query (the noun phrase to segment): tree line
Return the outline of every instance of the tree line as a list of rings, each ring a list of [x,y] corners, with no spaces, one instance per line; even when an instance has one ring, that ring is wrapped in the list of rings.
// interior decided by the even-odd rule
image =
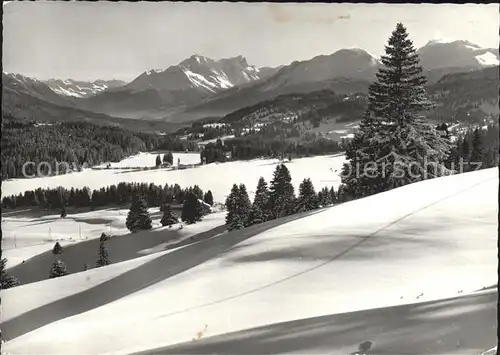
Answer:
[[[246,136],[230,139],[228,139],[223,142],[219,139],[214,143],[208,143],[200,153],[201,160],[206,163],[221,162],[232,160],[245,160],[263,157],[277,157],[281,156],[296,157],[303,157],[341,152],[344,149],[341,143],[329,139],[321,138],[317,138],[311,141],[305,142],[296,142],[277,139],[266,140],[258,136]]]
[[[290,173],[285,164],[278,164],[274,172],[269,187],[263,176],[258,181],[253,203],[251,202],[245,184],[233,184],[232,188],[225,202],[226,210],[227,208],[226,225],[228,230],[238,230],[252,225],[287,216],[297,213],[309,211],[334,204],[342,202],[343,198],[340,191],[335,191],[332,186],[329,190],[326,186],[317,193],[310,179],[304,179],[299,186],[299,195],[296,197]]]
[[[459,167],[462,161],[463,167],[463,172],[472,171],[476,169],[476,164],[481,163],[480,169],[484,169],[494,167],[499,165],[499,124],[488,124],[485,129],[479,128],[474,129],[470,128],[463,133],[458,135],[451,149],[447,162],[450,168],[452,162],[455,167]]]
[[[213,197],[210,190],[205,193],[198,185],[187,188],[182,188],[177,184],[160,186],[153,183],[130,183],[122,182],[117,185],[112,185],[91,191],[88,187],[67,189],[62,187],[54,188],[30,190],[26,191],[22,194],[7,196],[2,199],[2,207],[13,209],[21,207],[37,207],[50,210],[59,209],[63,210],[67,207],[88,207],[92,209],[103,207],[126,204],[132,201],[133,196],[138,195],[142,195],[146,199],[146,203],[151,207],[160,207],[165,204],[182,204],[187,195],[192,192],[200,199],[211,205],[213,202]]]

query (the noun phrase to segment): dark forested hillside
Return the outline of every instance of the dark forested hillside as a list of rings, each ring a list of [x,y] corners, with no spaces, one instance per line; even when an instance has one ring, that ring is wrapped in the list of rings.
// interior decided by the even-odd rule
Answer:
[[[291,94],[278,96],[274,99],[261,102],[255,105],[243,108],[227,115],[223,118],[222,122],[229,123],[239,122],[243,124],[252,124],[273,121],[288,121],[292,120],[296,121],[313,120],[316,118],[327,119],[339,119],[354,120],[361,116],[365,108],[366,99],[365,95],[357,94],[349,96],[345,95],[338,95],[332,91],[328,90],[321,90],[305,94]]]
[[[437,105],[436,109],[430,113],[430,118],[448,121],[458,121],[474,123],[479,123],[497,116],[499,111],[498,106],[498,96],[499,92],[498,79],[498,66],[480,70],[462,73],[449,74],[444,76],[436,83],[428,86],[427,90]]]
[[[85,163],[89,166],[108,161],[117,161],[140,151],[147,151],[161,147],[174,150],[192,148],[186,143],[172,137],[132,132],[116,127],[99,126],[84,122],[49,123],[43,124],[14,117],[7,113],[2,118],[2,133],[1,147],[2,179],[18,177],[23,177],[23,165],[28,162],[36,164],[47,162],[54,173],[56,162],[67,162],[72,168],[79,169]],[[34,164],[26,167],[26,173],[30,175],[37,171]],[[49,166],[41,167],[43,174],[48,174]]]

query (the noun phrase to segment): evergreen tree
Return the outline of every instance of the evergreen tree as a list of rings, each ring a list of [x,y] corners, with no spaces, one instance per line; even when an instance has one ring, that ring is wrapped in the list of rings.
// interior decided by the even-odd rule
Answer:
[[[213,206],[214,202],[212,193],[209,189],[206,194],[205,192],[204,199],[203,197],[204,202],[211,206]]]
[[[96,268],[108,265],[110,265],[108,252],[106,244],[107,236],[105,238],[101,237],[99,247],[98,259],[95,264]]]
[[[161,158],[160,154],[159,156],[158,154],[156,158],[156,164],[155,162],[156,167],[160,166],[162,161]]]
[[[18,285],[19,285],[19,281],[13,276],[9,275],[8,274],[6,270],[7,259],[6,258],[2,258],[1,260],[0,258],[0,289],[6,289],[14,287]]]
[[[85,262],[83,271],[87,271],[88,269],[88,264],[86,263]]]
[[[226,201],[226,206],[228,211],[226,217],[226,223],[228,230],[234,230],[241,229],[247,226],[249,221],[248,219],[250,210],[251,208],[251,204],[245,185],[241,183],[238,187],[235,183]]]
[[[203,214],[201,205],[196,194],[192,192],[189,192],[186,197],[183,204],[182,209],[181,221],[185,222],[188,224],[192,224],[198,222],[196,221],[201,221]]]
[[[489,168],[494,167],[498,165],[498,150],[496,154],[495,153],[495,149],[492,148],[488,149],[484,155],[483,160],[484,164],[483,164],[482,168]]]
[[[204,196],[203,193],[203,192],[199,186],[198,185],[194,185],[192,189],[192,192],[196,195],[198,199],[202,200]]]
[[[389,40],[381,60],[384,68],[379,69],[376,80],[369,88],[369,104],[358,131],[346,150],[346,157],[348,161],[344,166],[342,173],[342,182],[345,186],[345,192],[355,198],[361,197],[381,192],[427,178],[445,175],[447,171],[442,164],[450,147],[449,142],[438,133],[433,126],[420,113],[432,108],[433,104],[426,98],[424,87],[427,79],[421,75],[422,71],[417,53],[404,26],[399,23]]]
[[[337,196],[333,187],[334,186],[332,186],[329,191],[330,200],[332,204],[334,204],[338,202],[337,197]]]
[[[482,164],[483,163],[484,155],[482,137],[481,133],[479,129],[480,128],[476,128],[473,133],[472,144],[472,149],[469,162],[469,170],[473,171],[477,169],[477,164],[481,163]]]
[[[162,162],[165,163],[169,163],[167,154],[164,154],[163,157]]]
[[[291,177],[288,168],[283,164],[279,164],[276,168],[273,174],[273,179],[270,184],[269,193],[269,201],[268,212],[271,219],[278,218],[293,214],[295,209],[295,201],[294,188],[291,182]]]
[[[268,220],[268,213],[269,193],[265,179],[262,177],[260,177],[257,187],[253,203],[249,213],[247,225],[252,225],[264,222]]]
[[[248,222],[249,213],[252,205],[251,201],[250,201],[246,187],[244,184],[240,184],[238,189],[237,202],[237,213],[239,217],[239,219],[243,221],[243,226],[246,227],[249,225]]]
[[[110,237],[103,232],[100,237],[100,242],[104,242],[110,239]]]
[[[126,220],[126,226],[132,233],[136,232],[140,230],[147,230],[152,228],[152,223],[146,202],[143,196],[135,195],[133,199],[131,207]]]
[[[53,264],[50,270],[49,278],[54,278],[64,276],[69,274],[63,261],[56,259]]]
[[[313,185],[309,178],[303,180],[299,186],[299,195],[297,199],[296,212],[303,212],[313,210],[319,208],[319,201]]]
[[[56,242],[56,243],[53,248],[52,252],[54,255],[58,255],[62,254],[63,250],[62,246],[58,243],[60,242]]]
[[[319,204],[321,207],[325,207],[327,204],[327,196],[325,194],[324,189],[320,189],[322,190],[318,191],[318,195],[317,196]]]
[[[60,216],[61,218],[65,218],[67,215],[66,209],[63,203],[61,210]]]
[[[167,155],[167,162],[171,164],[172,166],[173,164],[173,156],[172,152],[168,152]]]
[[[163,226],[170,226],[174,224],[178,223],[178,219],[173,213],[170,205],[165,205],[163,208],[163,214],[162,218],[160,222],[162,225]]]
[[[237,219],[239,218],[237,208],[239,207],[237,206],[238,200],[239,188],[237,184],[233,184],[231,191],[229,195],[226,199],[225,204],[227,212],[225,220],[229,231],[233,226],[237,225],[243,228],[244,224],[242,220],[240,224],[236,223]]]
[[[462,143],[460,149],[460,155],[466,163],[467,162],[468,162],[470,158],[471,152],[471,148],[469,140],[467,136],[462,139],[461,141]]]

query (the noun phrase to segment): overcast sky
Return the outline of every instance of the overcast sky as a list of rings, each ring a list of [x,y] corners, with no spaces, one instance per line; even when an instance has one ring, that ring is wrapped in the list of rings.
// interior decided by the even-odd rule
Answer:
[[[465,39],[484,47],[498,47],[499,10],[497,4],[483,5],[453,5],[319,4],[217,3],[85,2],[56,2],[11,2],[4,6],[3,70],[31,76],[41,79],[56,78],[70,78],[82,80],[111,79],[130,80],[148,69],[163,69],[176,64],[195,53],[215,59],[244,55],[249,63],[258,66],[277,66],[297,60],[305,60],[321,54],[330,54],[341,48],[359,47],[377,56],[382,53],[388,38],[398,22],[403,22],[416,46],[421,47],[434,38]]]

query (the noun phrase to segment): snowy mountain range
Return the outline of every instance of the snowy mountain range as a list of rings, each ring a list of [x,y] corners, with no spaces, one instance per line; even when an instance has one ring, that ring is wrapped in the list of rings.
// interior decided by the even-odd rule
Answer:
[[[123,89],[140,91],[150,89],[173,91],[179,91],[191,89],[196,89],[211,94],[239,85],[258,80],[262,78],[257,68],[248,64],[246,58],[241,56],[216,60],[199,55],[194,55],[189,58],[176,65],[163,70],[149,70],[145,72],[124,87]]]
[[[57,79],[50,79],[45,81],[44,81],[53,91],[60,95],[65,96],[70,96],[79,98],[83,98],[87,97],[92,96],[108,89],[115,88],[122,86],[126,84],[126,82],[119,80],[97,80],[92,82],[82,81],[78,81],[70,79],[63,80]]]
[[[342,94],[366,92],[381,64],[378,58],[361,48],[340,49],[332,54],[317,56],[309,60],[299,61],[275,68],[258,68],[248,63],[245,57],[241,56],[216,60],[195,54],[179,63],[165,69],[147,70],[129,83],[102,80],[91,82],[52,79],[45,82],[12,74],[3,86],[20,88],[36,97],[59,105],[74,106],[84,110],[120,117],[139,119],[157,119],[174,122],[186,122],[209,116],[223,116],[235,110],[283,95],[294,93],[305,93],[326,89]],[[500,65],[499,49],[483,48],[464,40],[452,41],[433,40],[418,50],[422,66],[430,84],[437,83],[444,75],[475,70]]]
[[[418,52],[422,66],[427,70],[447,68],[462,68],[479,69],[490,66],[500,65],[499,50],[492,48],[484,48],[465,40],[450,41],[436,40],[432,40],[418,50]]]

